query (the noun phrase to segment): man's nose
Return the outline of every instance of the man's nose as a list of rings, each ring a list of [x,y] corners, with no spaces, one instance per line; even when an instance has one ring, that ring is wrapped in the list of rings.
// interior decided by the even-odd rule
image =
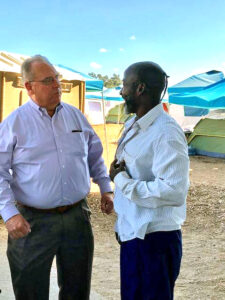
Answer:
[[[54,78],[53,87],[57,87],[57,88],[61,86],[60,80],[58,78]]]
[[[119,93],[122,97],[122,95],[123,87],[122,87]]]

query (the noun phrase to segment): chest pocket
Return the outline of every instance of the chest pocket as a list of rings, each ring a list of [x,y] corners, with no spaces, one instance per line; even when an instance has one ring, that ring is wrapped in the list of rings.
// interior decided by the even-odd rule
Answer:
[[[66,154],[78,154],[84,156],[87,154],[88,150],[88,143],[85,139],[84,133],[82,132],[71,132],[69,133],[65,133],[65,134],[61,136],[61,140],[62,146]]]

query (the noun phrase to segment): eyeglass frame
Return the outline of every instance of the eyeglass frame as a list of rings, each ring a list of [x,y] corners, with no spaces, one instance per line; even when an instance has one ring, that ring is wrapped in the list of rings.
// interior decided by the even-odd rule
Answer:
[[[34,82],[39,82],[46,86],[48,86],[54,83],[54,81],[56,81],[60,82],[60,80],[62,76],[60,74],[56,74],[55,78],[52,76],[47,77],[42,80],[32,80],[28,81],[29,83]]]

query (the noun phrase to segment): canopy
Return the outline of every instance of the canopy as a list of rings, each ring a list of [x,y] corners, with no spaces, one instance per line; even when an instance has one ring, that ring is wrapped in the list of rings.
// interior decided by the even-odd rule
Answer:
[[[57,66],[63,69],[73,73],[81,76],[85,82],[86,92],[91,92],[102,91],[103,89],[103,81],[98,79],[96,79],[88,75],[81,72],[75,70],[71,68],[64,66],[60,64],[57,65]]]
[[[225,79],[224,79],[220,81],[207,87],[202,90],[195,92],[191,93],[179,94],[175,94],[169,95],[169,103],[171,103],[188,106],[203,108],[212,109],[221,109],[225,108]]]
[[[169,95],[175,93],[179,93],[177,94],[189,92],[188,93],[192,92],[196,92],[203,89],[208,86],[217,82],[223,79],[224,79],[224,73],[220,71],[213,70],[207,72],[192,76],[168,88],[168,91]]]
[[[224,76],[222,72],[214,71],[209,72],[193,76],[173,86],[168,89],[169,95],[169,103],[194,107],[209,109],[220,109],[225,108],[225,81]]]
[[[124,101],[124,100],[120,94],[121,86],[119,86],[117,87],[105,89],[103,90],[103,94],[101,93],[86,93],[85,99],[103,99],[107,101]]]

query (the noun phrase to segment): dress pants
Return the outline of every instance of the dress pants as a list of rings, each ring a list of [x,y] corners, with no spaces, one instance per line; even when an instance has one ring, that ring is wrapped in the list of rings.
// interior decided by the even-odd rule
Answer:
[[[182,254],[182,239],[180,230],[174,231],[150,233],[146,235],[144,240],[137,238],[124,242],[120,242],[121,248],[121,258],[120,262],[121,266],[121,300],[172,300],[175,282],[179,274]]]
[[[86,200],[82,200],[78,205],[63,213],[53,212],[36,212],[24,207],[18,207],[21,213],[31,226],[31,233],[24,237],[17,240],[12,240],[9,236],[7,253],[10,267],[14,292],[16,300],[49,300],[49,294],[50,272],[54,257],[56,256],[57,271],[58,275],[59,297],[60,300],[85,300],[89,299],[94,244],[92,231],[90,221],[90,212]]]

